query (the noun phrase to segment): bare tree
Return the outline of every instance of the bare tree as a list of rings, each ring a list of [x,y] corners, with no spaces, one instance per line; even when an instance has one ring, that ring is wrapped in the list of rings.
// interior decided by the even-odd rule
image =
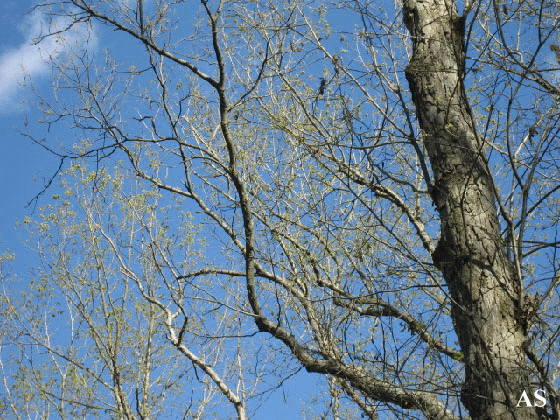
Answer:
[[[152,328],[140,335],[138,355],[152,348],[162,351],[176,367],[188,361],[195,367],[184,375],[202,375],[214,402],[228,402],[239,418],[249,417],[273,377],[280,388],[298,368],[325,376],[325,392],[311,410],[333,418],[520,419],[560,418],[558,338],[559,286],[557,248],[560,179],[558,58],[559,3],[551,0],[493,1],[457,4],[451,0],[410,0],[383,3],[349,0],[331,5],[312,1],[168,1],[122,2],[71,0],[42,6],[50,13],[70,17],[72,24],[104,24],[140,49],[133,62],[109,54],[104,67],[96,67],[85,53],[57,62],[57,100],[43,99],[46,124],[64,124],[84,138],[71,148],[56,150],[64,161],[75,160],[70,174],[84,186],[88,200],[81,193],[46,211],[39,244],[51,243],[52,226],[88,226],[74,243],[84,243],[95,251],[40,245],[45,264],[43,272],[67,297],[67,312],[89,325],[91,338],[107,366],[100,376],[82,358],[85,353],[58,350],[48,333],[47,322],[12,331],[22,356],[41,348],[50,358],[54,375],[61,357],[75,370],[99,377],[98,384],[111,392],[111,413],[122,418],[150,418],[149,401],[169,401],[162,391],[148,398],[150,357],[129,356],[141,366],[123,387],[124,372],[135,372],[115,356],[128,343],[111,329],[116,306],[120,306],[118,328],[124,338],[133,304]],[[33,382],[43,402],[64,417],[63,405],[103,409],[94,392],[68,400],[64,392],[50,392],[40,377]],[[105,256],[83,273],[102,270],[82,291],[107,297],[82,303],[74,272],[99,255]],[[107,184],[121,191],[123,178],[131,190],[119,197],[119,211],[135,226],[122,225],[105,206]],[[202,418],[209,401],[201,390],[196,399]],[[71,222],[59,216],[74,205],[81,209]],[[27,375],[37,375],[30,362],[19,370]],[[189,237],[190,254],[175,247]],[[100,331],[93,319],[98,315],[109,326]],[[111,293],[130,292],[126,304]],[[11,318],[19,320],[23,312],[12,305]],[[186,210],[196,215],[184,231]],[[121,175],[107,176],[110,166],[119,166]],[[90,159],[96,170],[77,171]],[[187,406],[189,391],[177,384]],[[36,135],[33,128],[29,137],[52,149]],[[251,353],[265,347],[266,358]],[[37,296],[22,306],[32,308]]]

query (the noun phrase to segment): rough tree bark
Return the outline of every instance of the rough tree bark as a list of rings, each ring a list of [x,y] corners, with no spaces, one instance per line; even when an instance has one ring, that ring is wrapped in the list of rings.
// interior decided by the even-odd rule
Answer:
[[[452,316],[465,359],[466,380],[460,397],[473,419],[536,419],[540,417],[534,408],[515,408],[524,389],[529,390],[529,377],[524,349],[527,336],[527,330],[521,310],[521,282],[513,269],[501,239],[494,184],[484,156],[484,142],[477,134],[463,84],[465,55],[464,16],[459,16],[453,0],[404,0],[403,20],[412,37],[413,51],[406,73],[434,177],[431,194],[440,216],[441,234],[438,245],[432,256],[434,264],[442,271],[453,301]]]

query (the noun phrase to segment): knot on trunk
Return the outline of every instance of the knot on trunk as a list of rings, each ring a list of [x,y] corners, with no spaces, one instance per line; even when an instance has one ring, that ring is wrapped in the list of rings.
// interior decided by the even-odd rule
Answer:
[[[416,7],[415,1],[410,0],[406,0],[403,5],[403,22],[406,27],[413,37],[417,35],[415,33],[416,29],[416,24],[418,21],[418,11]]]
[[[452,251],[452,248],[442,236],[439,240],[435,250],[434,251],[431,256],[434,264],[438,269],[444,273],[454,264],[455,257]]]

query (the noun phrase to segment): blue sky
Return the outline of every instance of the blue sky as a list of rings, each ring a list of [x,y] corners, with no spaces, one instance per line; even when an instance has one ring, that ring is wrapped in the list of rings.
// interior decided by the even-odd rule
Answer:
[[[43,182],[53,174],[57,167],[57,161],[21,134],[24,130],[24,118],[26,114],[30,118],[39,118],[27,102],[34,100],[30,90],[22,85],[27,79],[42,92],[50,88],[50,66],[42,59],[46,55],[59,53],[59,46],[53,41],[40,46],[32,45],[33,38],[39,33],[44,21],[37,12],[28,13],[32,6],[31,0],[0,1],[0,125],[2,132],[0,143],[0,193],[2,198],[0,202],[0,246],[9,248],[21,256],[24,249],[20,239],[13,228],[17,220],[32,213],[33,206],[25,207],[41,189]]]
[[[29,256],[24,247],[21,238],[14,229],[16,222],[26,216],[31,216],[38,205],[44,205],[45,201],[33,200],[55,173],[59,165],[59,160],[26,137],[26,120],[33,124],[42,116],[33,104],[38,100],[32,90],[48,98],[52,93],[51,66],[48,61],[48,57],[60,57],[69,44],[83,45],[87,37],[89,47],[92,52],[100,50],[94,33],[87,33],[84,26],[75,26],[71,31],[66,31],[60,36],[43,39],[38,46],[35,41],[45,30],[49,23],[39,10],[33,10],[33,0],[5,1],[0,0],[0,126],[3,134],[0,140],[0,193],[2,198],[0,206],[0,247],[9,249],[17,254],[17,265],[20,269],[31,263],[24,256]],[[50,22],[50,25],[62,28],[66,26],[63,18]],[[49,141],[55,139],[59,132],[53,130],[49,135]],[[54,183],[47,193],[53,195]],[[40,135],[45,135],[44,129]]]

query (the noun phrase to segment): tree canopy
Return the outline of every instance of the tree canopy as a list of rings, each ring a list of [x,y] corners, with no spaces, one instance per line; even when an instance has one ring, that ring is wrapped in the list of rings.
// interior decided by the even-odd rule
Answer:
[[[53,19],[38,42],[84,28],[108,40],[104,54],[68,44],[65,56],[52,57],[54,93],[37,99],[43,118],[27,125],[27,137],[61,159],[53,184],[38,195],[39,214],[22,221],[41,259],[30,273],[9,274],[9,254],[2,257],[2,384],[0,415],[4,418],[250,418],[264,416],[268,400],[305,376],[316,382],[315,397],[298,407],[302,418],[439,419],[560,419],[559,307],[560,131],[560,4],[557,0],[475,1],[465,4],[451,0],[345,1],[283,0],[226,1],[222,0],[56,0],[35,6]]]

